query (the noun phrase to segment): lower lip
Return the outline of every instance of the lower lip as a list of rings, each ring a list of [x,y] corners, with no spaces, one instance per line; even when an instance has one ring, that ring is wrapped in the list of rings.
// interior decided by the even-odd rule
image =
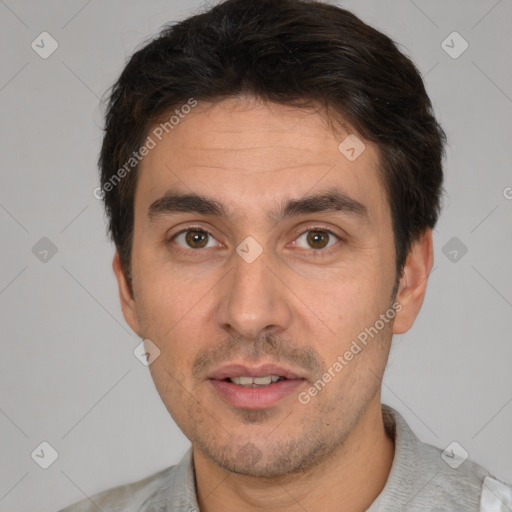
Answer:
[[[215,390],[225,402],[232,406],[247,409],[263,409],[271,407],[277,404],[280,400],[296,391],[305,381],[304,379],[286,379],[266,386],[258,387],[246,387],[223,380],[209,379]]]

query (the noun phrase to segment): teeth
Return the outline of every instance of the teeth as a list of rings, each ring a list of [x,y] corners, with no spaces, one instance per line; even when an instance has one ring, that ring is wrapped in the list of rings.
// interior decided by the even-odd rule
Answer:
[[[234,383],[246,387],[257,387],[264,386],[280,381],[281,377],[273,375],[268,375],[270,376],[256,377],[255,378],[251,377],[243,376],[230,378],[229,380]]]
[[[271,384],[272,380],[271,381],[271,376],[267,376],[263,377],[260,377],[254,378],[254,384],[263,385],[267,385]]]

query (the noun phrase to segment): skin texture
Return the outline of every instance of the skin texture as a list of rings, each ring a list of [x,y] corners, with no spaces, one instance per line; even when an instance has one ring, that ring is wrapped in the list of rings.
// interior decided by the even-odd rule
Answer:
[[[354,161],[349,161],[337,148],[351,130],[344,128],[330,129],[321,112],[262,102],[245,97],[198,105],[142,160],[135,198],[135,220],[132,255],[133,299],[116,252],[113,263],[125,320],[141,338],[150,339],[161,351],[149,369],[166,408],[193,445],[200,511],[279,510],[337,511],[364,511],[383,489],[393,461],[394,443],[385,433],[380,408],[381,383],[393,334],[407,332],[421,308],[433,259],[431,230],[427,230],[409,254],[396,298],[391,297],[395,277],[395,255],[390,209],[378,171],[379,151],[365,140],[366,150]],[[278,362],[305,378],[299,388],[270,408],[254,410],[230,406],[220,398],[206,377],[216,368],[230,362],[252,365]],[[269,220],[266,213],[289,199],[300,197],[335,187],[367,207],[368,219],[332,212],[306,213],[277,222]],[[206,195],[225,205],[230,215],[226,219],[204,214],[181,212],[148,218],[148,207],[169,190]],[[299,403],[297,392],[308,390],[350,347],[352,341],[395,303],[400,303],[400,311],[323,389],[306,404]],[[235,250],[248,235],[256,239],[263,252],[251,263],[247,263]],[[190,226],[211,233],[206,247],[191,248],[185,235],[171,238]],[[310,236],[324,229],[316,246]]]

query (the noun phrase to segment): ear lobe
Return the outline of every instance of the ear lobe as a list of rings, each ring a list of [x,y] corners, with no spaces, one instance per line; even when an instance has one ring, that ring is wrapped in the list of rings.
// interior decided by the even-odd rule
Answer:
[[[433,263],[433,252],[432,229],[426,229],[419,239],[412,246],[409,252],[400,282],[396,298],[401,307],[397,308],[397,312],[393,326],[393,334],[402,334],[409,330],[413,324],[422,306],[426,291],[428,279]]]
[[[119,294],[123,315],[127,323],[138,336],[141,337],[140,332],[140,324],[138,319],[136,303],[135,299],[132,295],[132,289],[126,278],[125,274],[118,251],[116,251],[113,260],[112,267],[118,284]]]

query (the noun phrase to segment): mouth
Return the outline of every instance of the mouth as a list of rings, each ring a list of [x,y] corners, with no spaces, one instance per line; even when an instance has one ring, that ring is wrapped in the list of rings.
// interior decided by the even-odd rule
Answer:
[[[209,376],[208,380],[211,384],[216,395],[226,403],[237,408],[252,409],[265,409],[276,405],[295,390],[306,382],[305,377],[284,367],[271,364],[261,365],[257,367],[231,364],[220,368]]]
[[[263,387],[286,379],[280,376],[274,375],[269,375],[267,376],[255,377],[245,376],[233,377],[223,380],[245,387]]]

